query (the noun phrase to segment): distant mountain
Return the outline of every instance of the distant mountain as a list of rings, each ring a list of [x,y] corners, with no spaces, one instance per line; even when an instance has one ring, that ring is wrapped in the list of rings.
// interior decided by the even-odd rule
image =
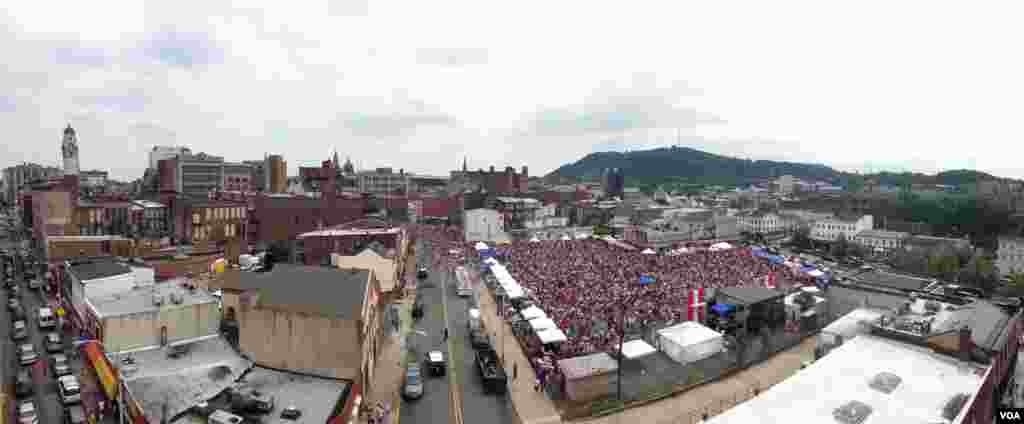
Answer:
[[[600,176],[606,168],[622,168],[627,177],[676,177],[749,180],[784,175],[792,175],[796,177],[817,180],[837,181],[844,174],[826,165],[760,160],[749,160],[717,155],[686,147],[667,147],[650,150],[623,152],[604,152],[592,153],[573,163],[561,166],[549,175],[555,177],[572,177],[576,178]]]
[[[686,147],[665,147],[649,150],[622,152],[599,152],[590,154],[573,163],[564,165],[550,173],[548,177],[586,178],[600,176],[607,168],[622,168],[628,178],[644,179],[670,177],[678,177],[702,180],[734,181],[741,183],[759,179],[790,175],[803,179],[831,182],[837,184],[846,185],[860,179],[875,179],[882,184],[896,186],[911,184],[940,184],[956,186],[991,180],[1001,180],[1001,178],[982,172],[971,170],[951,170],[932,175],[917,173],[899,173],[885,172],[861,175],[839,171],[827,166],[819,164],[743,159],[713,154]]]

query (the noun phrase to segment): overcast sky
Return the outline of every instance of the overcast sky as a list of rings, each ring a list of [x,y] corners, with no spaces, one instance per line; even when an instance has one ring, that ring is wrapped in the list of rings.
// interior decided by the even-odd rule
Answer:
[[[976,168],[1008,177],[1022,177],[1024,74],[1020,2],[869,1],[839,2],[527,1],[254,1],[77,1],[7,1],[0,12],[0,129],[0,167],[26,161],[57,164],[62,126],[69,122],[79,131],[82,169],[109,169],[113,178],[132,179],[141,175],[153,145],[183,145],[233,160],[260,159],[265,152],[284,154],[293,175],[297,166],[316,164],[336,150],[362,168],[388,166],[437,175],[458,167],[466,155],[472,168],[530,165],[531,174],[543,174],[596,150],[624,149],[675,143],[743,158],[815,161],[851,170]]]

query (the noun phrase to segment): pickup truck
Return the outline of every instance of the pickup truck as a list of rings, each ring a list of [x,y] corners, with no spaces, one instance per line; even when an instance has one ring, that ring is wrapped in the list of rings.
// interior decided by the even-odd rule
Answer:
[[[484,386],[485,392],[500,394],[506,393],[507,385],[507,376],[500,362],[496,352],[492,349],[482,349],[476,351],[476,361],[479,373]]]

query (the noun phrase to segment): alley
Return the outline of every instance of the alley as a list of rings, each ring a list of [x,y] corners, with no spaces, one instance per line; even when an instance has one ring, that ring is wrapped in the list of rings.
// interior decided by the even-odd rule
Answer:
[[[443,269],[434,267],[432,247],[422,242],[416,245],[417,263],[431,268],[427,279],[417,282],[417,301],[423,304],[423,317],[414,322],[408,340],[411,344],[409,348],[409,360],[415,360],[422,368],[425,355],[431,350],[441,350],[449,358],[447,344],[444,339],[445,313],[443,301],[444,296]],[[447,375],[439,377],[431,376],[424,372],[424,392],[422,398],[414,400],[404,399],[400,411],[400,422],[405,423],[449,423],[449,380]]]

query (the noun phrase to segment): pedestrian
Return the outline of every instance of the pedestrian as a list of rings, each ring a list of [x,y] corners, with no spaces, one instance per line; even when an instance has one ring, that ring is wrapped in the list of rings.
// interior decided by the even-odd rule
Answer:
[[[513,365],[513,373],[512,371],[513,376],[513,380],[514,382],[517,378],[517,373],[518,369],[517,362],[514,362]]]
[[[449,332],[447,326],[444,330],[443,337],[444,341],[446,341],[448,340]]]
[[[539,393],[540,389],[541,382],[539,378],[535,378],[535,382],[534,391]]]

